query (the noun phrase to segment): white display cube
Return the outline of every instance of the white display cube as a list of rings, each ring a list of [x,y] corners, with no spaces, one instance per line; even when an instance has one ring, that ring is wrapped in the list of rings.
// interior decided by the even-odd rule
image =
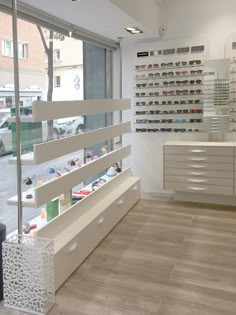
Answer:
[[[54,244],[52,240],[21,235],[14,235],[3,243],[3,270],[4,292],[4,306],[28,312],[34,314],[46,314],[55,303],[55,290],[54,267]]]

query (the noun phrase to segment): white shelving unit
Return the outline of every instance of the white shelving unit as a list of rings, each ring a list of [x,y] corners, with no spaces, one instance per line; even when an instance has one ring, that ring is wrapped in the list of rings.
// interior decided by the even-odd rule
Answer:
[[[140,198],[140,179],[132,176],[131,169],[126,169],[92,193],[87,196],[48,223],[43,222],[34,233],[39,237],[53,239],[55,246],[55,270],[56,288],[57,290],[70,275],[119,221]],[[38,208],[88,179],[105,170],[121,160],[129,156],[131,152],[131,146],[127,145],[108,153],[99,158],[69,172],[56,179],[45,183],[38,187],[22,193],[22,207]],[[20,162],[24,165],[37,165],[77,151],[84,148],[121,136],[131,130],[131,122],[125,122],[67,138],[60,139],[40,144],[34,145],[33,152],[23,155]],[[32,108],[32,117],[21,117],[21,122],[33,122],[85,115],[94,115],[99,113],[120,111],[130,109],[130,100],[94,100],[90,101],[34,102]],[[8,200],[8,205],[17,205],[18,199],[16,196]],[[16,163],[16,158],[11,158],[8,163]],[[29,194],[33,195],[30,200],[25,197]]]

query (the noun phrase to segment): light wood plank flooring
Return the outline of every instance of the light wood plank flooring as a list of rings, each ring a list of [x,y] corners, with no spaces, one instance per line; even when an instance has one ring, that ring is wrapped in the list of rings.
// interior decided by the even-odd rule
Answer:
[[[131,315],[135,314],[178,315],[236,315],[236,212],[233,207],[212,206],[164,201],[141,200],[115,228],[62,287],[57,293],[56,304],[49,314],[54,315]],[[20,312],[10,311],[0,306],[0,315],[17,314],[25,314]]]

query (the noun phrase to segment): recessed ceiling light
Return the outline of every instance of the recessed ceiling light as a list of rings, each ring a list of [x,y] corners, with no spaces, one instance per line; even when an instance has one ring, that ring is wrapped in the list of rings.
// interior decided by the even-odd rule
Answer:
[[[142,31],[136,27],[128,27],[126,28],[125,29],[125,30],[132,34],[139,34],[144,32]]]

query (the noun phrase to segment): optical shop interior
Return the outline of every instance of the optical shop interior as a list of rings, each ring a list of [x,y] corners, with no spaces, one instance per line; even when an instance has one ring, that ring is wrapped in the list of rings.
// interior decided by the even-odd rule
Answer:
[[[0,315],[50,314],[54,315],[236,315],[236,45],[236,0],[230,0],[46,0],[0,0],[0,294]]]

